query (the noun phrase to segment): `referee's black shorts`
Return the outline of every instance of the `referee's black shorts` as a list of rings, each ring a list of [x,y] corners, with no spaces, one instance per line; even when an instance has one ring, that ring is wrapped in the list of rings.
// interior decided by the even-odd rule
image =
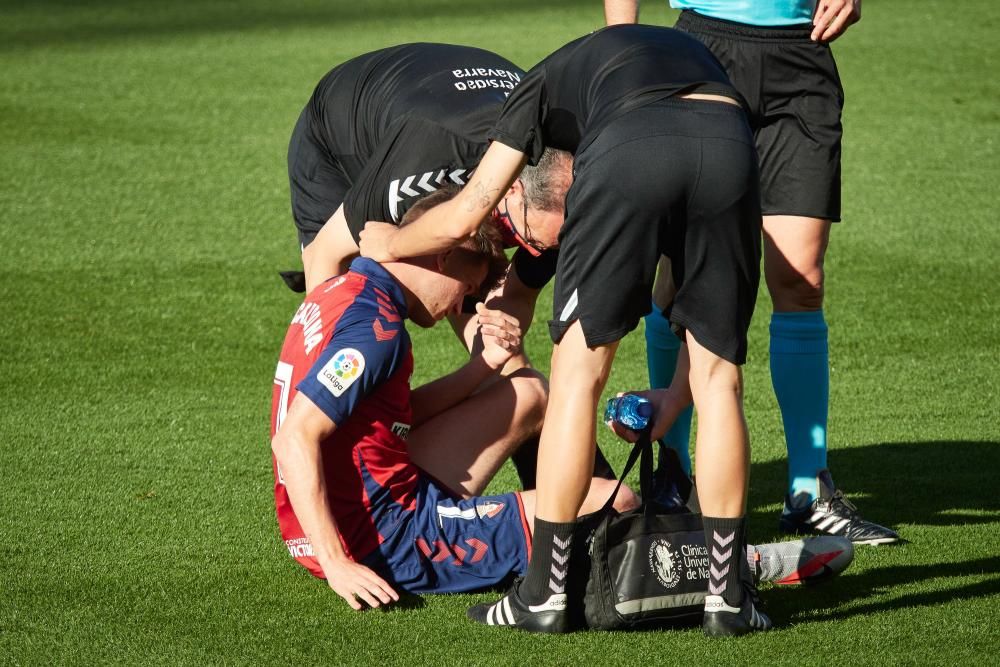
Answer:
[[[650,296],[659,256],[670,256],[677,294],[667,314],[676,331],[689,330],[699,343],[721,357],[739,365],[746,361],[747,333],[757,295],[761,246],[761,220],[757,158],[746,116],[740,107],[720,102],[668,99],[629,111],[608,124],[575,158],[574,180],[566,198],[566,219],[562,229],[554,292],[554,318],[549,322],[551,338],[557,343],[572,323],[579,320],[589,347],[615,342],[637,327],[640,318],[649,312]]]
[[[686,9],[681,15],[675,27],[700,39],[721,62],[733,84],[750,104],[750,118],[760,158],[762,209],[763,215],[791,215],[839,221],[841,213],[841,115],[844,98],[840,77],[829,45],[810,40],[811,26],[760,27],[709,18]]]

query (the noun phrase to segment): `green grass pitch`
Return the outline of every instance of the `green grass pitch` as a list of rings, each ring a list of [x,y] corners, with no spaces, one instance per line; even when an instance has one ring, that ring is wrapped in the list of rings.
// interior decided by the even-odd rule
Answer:
[[[267,431],[272,372],[283,332],[298,302],[275,275],[298,259],[287,198],[284,151],[294,120],[321,74],[352,55],[406,41],[446,41],[492,48],[527,68],[556,47],[602,24],[600,0],[367,0],[179,0],[1,1],[0,12],[0,664],[675,664],[812,663],[995,664],[1000,600],[1000,390],[1000,319],[998,203],[1000,108],[996,39],[1000,18],[994,3],[869,0],[863,20],[835,45],[847,93],[843,223],[835,228],[827,267],[832,366],[831,465],[837,480],[871,518],[896,526],[913,543],[897,548],[859,548],[853,569],[825,588],[762,591],[778,630],[736,641],[708,641],[697,630],[541,637],[473,626],[463,611],[489,595],[429,596],[389,612],[356,613],[289,559],[278,537],[273,513]],[[763,291],[752,330],[746,394],[753,445],[750,534],[758,540],[774,539],[784,477],[782,430],[767,372],[766,323],[770,305]],[[449,330],[415,333],[418,383],[460,364],[462,356]],[[645,383],[641,333],[624,341],[607,393]],[[541,368],[548,368],[547,338],[541,325],[532,331],[527,346]],[[664,2],[647,0],[642,11],[647,22],[673,23]],[[626,449],[602,432],[601,443],[619,465]],[[491,489],[513,489],[516,476],[505,467]]]

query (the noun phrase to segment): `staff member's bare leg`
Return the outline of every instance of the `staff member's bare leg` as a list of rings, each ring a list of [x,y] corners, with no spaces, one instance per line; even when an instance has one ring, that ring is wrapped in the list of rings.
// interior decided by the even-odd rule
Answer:
[[[515,589],[494,605],[480,605],[469,610],[469,615],[479,622],[486,623],[489,608],[501,605],[517,627],[534,632],[568,632],[571,628],[566,589],[576,518],[589,490],[595,449],[595,413],[598,400],[606,382],[617,347],[617,342],[588,349],[581,326],[578,320],[570,326],[553,350],[551,367],[550,396],[542,432],[539,456],[539,484],[536,494],[536,511],[531,560],[525,577]]]
[[[696,441],[696,467],[698,474],[699,501],[705,516],[725,518],[739,518],[745,515],[749,470],[749,438],[743,410],[742,372],[738,366],[719,357],[701,346],[688,331],[686,340],[690,362],[690,381],[691,391],[699,417]]]
[[[566,332],[559,343],[554,346],[551,361],[550,396],[541,437],[539,466],[538,515],[548,521],[567,522],[575,519],[586,492],[591,476],[596,438],[595,417],[597,404],[606,383],[619,342],[591,348],[587,347],[582,327],[578,320]]]
[[[743,409],[742,373],[739,366],[718,356],[701,345],[688,330],[686,340],[690,363],[690,388],[699,418],[696,440],[696,468],[698,476],[698,495],[701,506],[710,563],[710,574],[703,627],[708,636],[728,636],[769,629],[772,622],[755,607],[755,590],[746,565],[746,501],[749,473],[749,437]]]

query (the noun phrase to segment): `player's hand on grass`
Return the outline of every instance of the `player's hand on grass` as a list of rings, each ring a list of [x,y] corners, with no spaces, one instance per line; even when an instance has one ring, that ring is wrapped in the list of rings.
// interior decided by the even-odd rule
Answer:
[[[861,0],[820,0],[817,4],[813,22],[814,26],[811,36],[812,41],[831,42],[843,34],[849,26],[861,20]]]
[[[389,248],[390,239],[399,229],[394,225],[380,222],[368,221],[359,236],[359,246],[361,255],[378,262],[393,261],[399,259],[391,255]]]
[[[502,311],[487,308],[483,303],[476,303],[477,320],[480,327],[483,343],[482,357],[489,367],[495,369],[500,369],[516,354],[521,350],[522,342],[522,331],[516,318]]]
[[[323,568],[330,588],[344,599],[354,610],[361,610],[366,605],[373,608],[398,600],[399,596],[388,583],[366,566],[346,558],[339,558],[331,561]]]

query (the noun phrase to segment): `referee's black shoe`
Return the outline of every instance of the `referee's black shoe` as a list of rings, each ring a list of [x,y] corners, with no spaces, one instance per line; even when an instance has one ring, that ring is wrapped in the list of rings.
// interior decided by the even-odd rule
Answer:
[[[862,518],[854,505],[844,497],[841,491],[836,489],[829,471],[823,469],[817,477],[819,497],[812,501],[799,504],[792,498],[786,496],[784,508],[778,525],[783,532],[797,534],[815,534],[845,537],[855,544],[881,545],[906,542],[896,532],[888,528]]]
[[[467,610],[467,615],[471,620],[485,625],[510,627],[531,632],[548,633],[566,633],[571,631],[570,617],[567,608],[567,597],[565,593],[551,595],[547,600],[537,605],[530,605],[521,599],[517,589],[522,579],[518,579],[511,587],[510,591],[497,602],[476,605]]]

